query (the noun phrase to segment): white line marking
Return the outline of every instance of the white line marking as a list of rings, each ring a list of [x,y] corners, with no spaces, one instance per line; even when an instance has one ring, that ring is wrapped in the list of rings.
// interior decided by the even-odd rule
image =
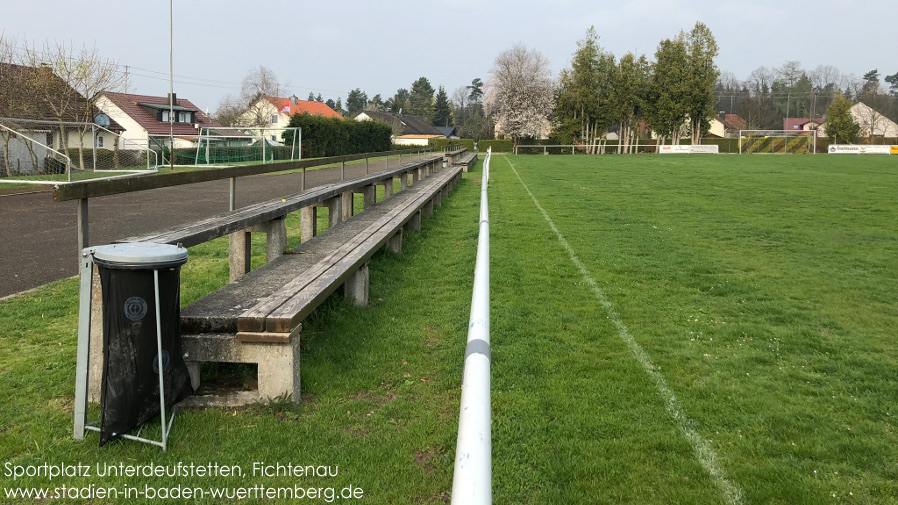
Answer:
[[[510,160],[504,156],[520,182],[559,240],[604,309],[633,356],[639,361],[645,371],[654,383],[658,394],[664,402],[667,411],[675,421],[679,429],[692,446],[701,464],[717,485],[728,504],[737,505],[742,504],[742,493],[739,487],[729,480],[719,462],[715,451],[699,433],[695,426],[695,422],[685,415],[678,401],[666,381],[649,356],[632,335],[597,282],[593,279],[570,245],[558,229],[548,214],[524,182]]]

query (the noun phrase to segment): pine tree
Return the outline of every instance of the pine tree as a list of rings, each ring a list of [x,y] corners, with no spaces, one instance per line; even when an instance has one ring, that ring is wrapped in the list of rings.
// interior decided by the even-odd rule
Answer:
[[[313,92],[310,92],[307,100],[310,101],[315,101],[315,96]]]
[[[432,124],[436,126],[449,126],[451,117],[451,109],[449,103],[448,96],[443,86],[439,86],[435,101],[434,110],[432,120]]]

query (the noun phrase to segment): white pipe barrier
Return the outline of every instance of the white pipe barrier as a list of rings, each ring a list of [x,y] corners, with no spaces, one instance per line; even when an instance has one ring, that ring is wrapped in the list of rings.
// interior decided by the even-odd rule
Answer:
[[[483,164],[479,233],[472,300],[464,365],[458,433],[451,499],[452,505],[488,505],[492,504],[491,447],[490,352],[489,335],[489,226],[487,200],[487,192],[491,151],[490,147]]]

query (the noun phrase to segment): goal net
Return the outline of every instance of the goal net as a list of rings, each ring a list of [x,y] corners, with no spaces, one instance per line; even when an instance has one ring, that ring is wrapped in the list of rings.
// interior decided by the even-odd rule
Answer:
[[[263,163],[301,159],[301,127],[279,128],[206,127],[200,129],[194,160],[189,160],[197,165],[228,164]]]
[[[770,154],[804,154],[816,152],[816,130],[739,130],[739,154],[753,154],[757,153]]]

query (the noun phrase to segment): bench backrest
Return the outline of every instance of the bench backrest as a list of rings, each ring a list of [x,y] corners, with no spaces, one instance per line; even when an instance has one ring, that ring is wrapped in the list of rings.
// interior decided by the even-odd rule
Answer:
[[[359,178],[312,188],[284,199],[279,199],[252,205],[230,212],[223,213],[192,223],[145,235],[125,238],[117,242],[150,242],[172,244],[181,244],[186,247],[191,247],[286,215],[306,207],[318,204],[341,194],[359,189],[389,179],[441,162],[441,157],[433,157],[422,161],[412,163],[396,168],[372,174]]]

